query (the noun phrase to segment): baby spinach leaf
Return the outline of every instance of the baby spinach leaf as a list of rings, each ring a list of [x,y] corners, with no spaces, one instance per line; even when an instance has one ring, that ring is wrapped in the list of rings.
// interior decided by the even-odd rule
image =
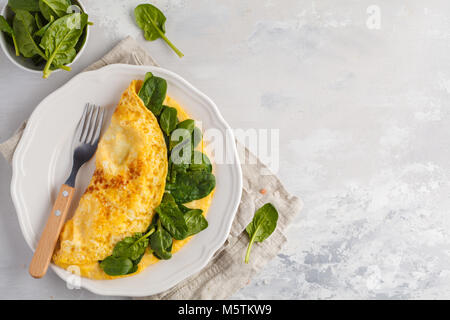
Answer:
[[[174,199],[171,194],[165,193],[162,201],[160,205],[156,208],[156,212],[158,213],[160,221],[163,226],[175,239],[180,240],[185,239],[187,234],[188,230],[183,214],[177,205]]]
[[[192,133],[192,149],[195,149],[201,141],[202,139],[202,134],[201,130],[197,127],[195,127]]]
[[[173,240],[171,235],[163,228],[160,220],[158,218],[156,232],[150,236],[150,246],[154,254],[158,259],[163,260],[169,260],[172,256],[171,252]]]
[[[54,20],[53,16],[51,16],[50,21],[45,25],[39,28],[39,29],[34,35],[38,37],[42,37],[53,22]]]
[[[178,206],[182,213],[184,214],[191,210],[194,210],[192,209],[187,207],[182,204],[178,204]]]
[[[45,55],[35,42],[33,36],[37,28],[36,23],[34,18],[28,11],[22,10],[16,10],[13,22],[13,27],[14,33],[16,37],[17,45],[21,54],[25,57],[29,58],[35,55],[39,55],[45,58]]]
[[[157,77],[153,76],[152,72],[148,72],[145,77],[144,83],[139,91],[138,95],[144,103],[145,106],[157,117],[159,116],[163,108],[163,102],[165,98],[167,90],[167,83],[164,79]]]
[[[13,42],[15,49],[16,56],[19,56],[19,48],[18,48],[16,39],[15,34],[13,28],[12,28],[4,17],[0,15],[0,31],[4,32],[10,35],[13,41]]]
[[[162,12],[157,8],[150,4],[140,4],[135,9],[135,18],[138,25],[144,32],[144,36],[148,41],[152,41],[157,39],[161,37],[176,53],[180,58],[184,56],[182,52],[173,45],[165,35],[165,26],[166,18]]]
[[[181,204],[186,203],[203,198],[211,193],[215,186],[215,178],[213,174],[209,172],[205,171],[187,171],[189,172],[181,173],[177,174],[176,178],[175,183],[170,183],[166,184],[166,189],[170,191],[174,198],[176,202]]]
[[[193,131],[195,127],[195,121],[191,119],[188,119],[178,123],[175,130],[172,133],[170,143],[170,150],[172,150],[175,146],[180,145],[176,148],[179,150],[174,152],[179,152],[184,147],[186,143],[190,143]]]
[[[127,257],[134,261],[139,259],[145,252],[145,250],[148,245],[148,239],[151,234],[155,232],[155,228],[151,228],[148,232],[144,233],[135,233],[134,236],[127,237],[117,243],[114,248],[112,255],[116,257]]]
[[[37,11],[39,11],[39,0],[9,0],[7,5],[15,11],[18,10],[24,10],[32,12]]]
[[[45,33],[41,41],[40,46],[45,49],[45,55],[47,58],[47,62],[44,68],[43,75],[44,78],[48,78],[51,72],[51,67],[61,67],[66,64],[71,62],[76,55],[75,47],[87,23],[88,16],[86,14],[74,13],[58,19],[51,24]],[[65,69],[71,70],[67,67]]]
[[[187,211],[184,215],[184,216],[188,230],[186,237],[191,236],[200,232],[208,227],[208,223],[202,213],[202,210],[198,209],[194,209]]]
[[[276,227],[278,218],[278,213],[274,206],[270,203],[267,203],[255,212],[254,218],[246,228],[246,232],[247,232],[250,238],[250,242],[248,246],[245,258],[245,263],[248,263],[251,249],[254,242],[262,242],[272,234]]]
[[[177,124],[177,111],[175,108],[167,107],[169,106],[164,106],[164,108],[161,114],[160,119],[160,126],[163,132],[168,136],[170,136],[170,134],[175,128]]]
[[[205,171],[211,173],[212,171],[212,165],[207,155],[199,151],[194,151],[192,155],[192,159],[191,163],[189,167],[189,170],[194,171]]]
[[[100,266],[104,271],[107,274],[113,276],[117,276],[129,274],[133,269],[133,263],[130,259],[126,257],[121,257],[109,256],[100,262]]]
[[[34,16],[36,23],[38,29],[41,29],[44,25],[45,24],[42,20],[41,16],[38,12],[34,14]]]
[[[103,260],[100,265],[105,272],[106,273],[113,276],[129,274],[137,271],[138,265],[142,258],[149,243],[149,238],[155,231],[155,227],[151,227],[144,233],[136,233],[132,236],[124,238],[116,244],[113,250],[112,255]]]
[[[72,4],[70,0],[39,0],[39,8],[42,14],[47,21],[50,21],[51,17],[57,18],[65,16],[68,12],[67,11],[68,7]]]

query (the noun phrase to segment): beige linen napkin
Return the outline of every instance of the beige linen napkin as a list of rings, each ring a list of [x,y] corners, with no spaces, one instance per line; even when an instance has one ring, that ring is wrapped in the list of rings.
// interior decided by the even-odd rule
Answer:
[[[302,206],[302,201],[288,193],[275,175],[260,174],[269,169],[244,147],[238,143],[238,147],[241,157],[243,176],[243,187],[241,201],[228,238],[204,269],[165,292],[142,299],[227,299],[238,290],[247,285],[257,272],[263,268],[265,264],[277,255],[286,241],[284,233],[285,229]],[[244,263],[245,252],[249,241],[245,228],[252,219],[255,210],[270,201],[277,209],[279,213],[278,225],[274,233],[262,243],[257,243],[253,246],[249,264]],[[128,37],[122,41],[101,59],[90,66],[85,70],[94,70],[109,64],[122,63],[137,65],[157,65],[150,55],[132,38]],[[14,151],[26,125],[25,121],[22,125],[10,139],[0,145],[0,151],[7,160],[11,162]],[[259,192],[262,188],[268,190],[264,195]]]

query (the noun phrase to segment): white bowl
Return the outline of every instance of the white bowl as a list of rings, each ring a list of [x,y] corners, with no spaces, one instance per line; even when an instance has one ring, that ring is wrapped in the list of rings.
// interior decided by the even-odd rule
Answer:
[[[16,56],[14,47],[8,42],[6,37],[10,37],[3,32],[0,32],[0,46],[5,54],[12,63],[23,70],[34,73],[42,73],[43,68],[34,65],[30,58],[25,58],[21,56]],[[80,50],[72,62],[68,66],[72,65],[82,54],[87,44],[89,37],[90,32],[89,24],[86,28],[86,36],[83,44]],[[13,14],[12,10],[8,7],[8,3],[7,1],[0,14],[6,18],[10,18]],[[72,1],[81,8],[83,12],[87,13],[84,6],[79,0]],[[57,69],[52,72],[57,72],[62,69]]]
[[[149,71],[167,81],[169,95],[181,104],[192,118],[202,122],[202,130],[210,129],[228,139],[221,156],[228,161],[218,161],[216,154],[209,154],[214,166],[214,173],[216,177],[216,187],[211,206],[207,214],[208,228],[193,237],[191,241],[169,260],[159,262],[149,267],[139,274],[125,278],[112,280],[94,280],[85,278],[81,278],[81,286],[97,294],[123,296],[145,296],[159,293],[168,289],[190,276],[196,274],[206,265],[213,255],[226,241],[241,197],[242,185],[242,173],[232,131],[221,115],[217,107],[209,98],[173,72],[157,67],[116,64],[93,71],[81,73],[44,99],[35,109],[30,117],[23,135],[14,154],[11,192],[22,232],[28,245],[34,251],[60,186],[66,179],[71,169],[71,144],[77,123],[82,114],[85,103],[90,102],[107,107],[109,119],[122,94],[133,79],[144,79],[145,73]],[[69,215],[73,213],[83,192],[89,183],[94,170],[96,160],[92,159],[81,168],[77,176],[74,202]],[[65,270],[52,264],[52,269],[64,280],[74,279],[72,275]]]

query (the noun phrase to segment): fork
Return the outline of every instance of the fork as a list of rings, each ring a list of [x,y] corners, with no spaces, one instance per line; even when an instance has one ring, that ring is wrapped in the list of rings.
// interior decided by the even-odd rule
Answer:
[[[88,103],[85,107],[81,118],[77,126],[73,142],[73,164],[71,173],[67,180],[61,187],[36,249],[29,267],[29,273],[35,278],[40,278],[44,276],[50,263],[54,249],[66,217],[70,207],[75,190],[75,182],[77,174],[81,166],[92,158],[97,148],[98,143],[105,114],[105,109]]]

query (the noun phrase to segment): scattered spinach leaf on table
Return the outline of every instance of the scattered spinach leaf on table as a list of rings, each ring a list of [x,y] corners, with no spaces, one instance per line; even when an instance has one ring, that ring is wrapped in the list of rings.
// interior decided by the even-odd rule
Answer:
[[[7,33],[12,38],[15,50],[16,57],[17,56],[21,55],[20,54],[16,39],[16,37],[13,28],[12,28],[4,17],[0,15],[0,31]]]
[[[246,252],[245,259],[245,263],[248,263],[251,249],[254,242],[261,242],[268,238],[272,234],[276,227],[278,218],[278,213],[275,207],[271,203],[267,203],[256,211],[253,219],[246,228],[246,231],[250,238],[250,241]]]
[[[140,28],[144,31],[144,36],[146,40],[151,41],[161,38],[171,47],[180,58],[185,55],[165,36],[165,27],[166,17],[158,8],[151,4],[141,4],[136,7],[134,12],[136,22]]]

